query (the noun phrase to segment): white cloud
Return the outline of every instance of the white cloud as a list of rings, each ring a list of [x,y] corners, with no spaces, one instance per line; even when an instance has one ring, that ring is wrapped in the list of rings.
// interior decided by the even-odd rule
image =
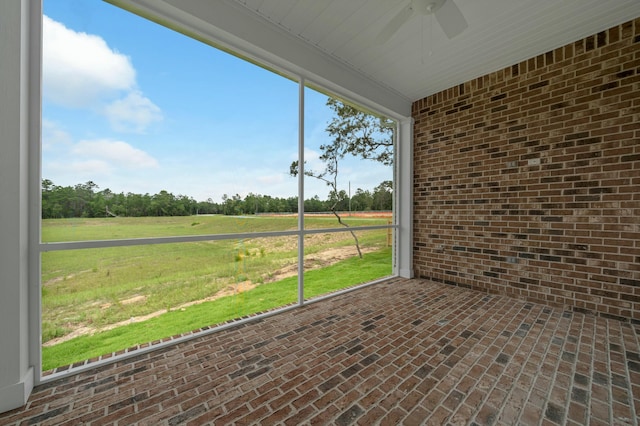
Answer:
[[[71,149],[71,154],[82,160],[80,163],[86,164],[92,161],[105,163],[109,170],[119,168],[124,168],[133,170],[143,168],[155,168],[159,166],[157,160],[147,153],[130,145],[126,142],[103,139],[102,140],[80,141]],[[105,167],[99,167],[100,170],[105,170]]]
[[[44,98],[56,104],[66,107],[93,109],[105,115],[114,130],[122,132],[144,132],[148,126],[155,122],[162,121],[162,110],[136,88],[136,72],[129,57],[112,49],[101,36],[74,31],[48,17],[43,15],[43,92]]]
[[[320,159],[321,154],[313,149],[305,147],[304,156],[306,165],[305,166],[305,171],[308,172],[320,173],[324,171],[326,167],[326,163]]]
[[[72,138],[66,131],[59,127],[58,123],[46,119],[42,119],[42,146],[43,150],[48,150],[53,149],[58,146],[67,146],[72,144]]]
[[[100,160],[88,160],[84,161],[72,161],[69,165],[65,166],[68,168],[67,172],[71,172],[75,175],[80,175],[97,176],[106,175],[111,173],[113,169],[111,165],[108,162]]]
[[[105,107],[104,113],[115,130],[123,132],[131,131],[141,133],[151,124],[163,120],[161,109],[139,91],[132,91],[125,97],[115,101]]]
[[[74,107],[85,107],[90,106],[106,95],[111,95],[120,91],[129,91],[135,87],[135,71],[128,57],[111,49],[101,37],[94,35],[74,31],[44,15],[43,18],[43,91],[45,98],[60,105]]]
[[[283,173],[278,173],[276,174],[272,174],[259,176],[255,179],[262,185],[273,185],[280,184],[284,182],[285,182],[285,174]]]

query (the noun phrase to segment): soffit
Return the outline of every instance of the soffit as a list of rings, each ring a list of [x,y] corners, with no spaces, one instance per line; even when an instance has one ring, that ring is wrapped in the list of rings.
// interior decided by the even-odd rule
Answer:
[[[589,36],[640,16],[640,0],[454,0],[468,22],[468,29],[452,39],[448,39],[434,18],[415,16],[408,21],[384,44],[375,40],[382,29],[411,0],[107,0],[158,21],[174,25],[261,63],[274,64],[287,72],[294,72],[352,99],[391,115],[406,117],[410,115],[411,102]]]
[[[454,0],[468,22],[468,28],[461,35],[449,40],[435,19],[414,16],[385,44],[376,43],[376,37],[384,26],[400,9],[408,4],[407,0],[233,0],[254,14],[382,85],[391,88],[410,100],[416,100],[485,74],[509,66],[640,16],[640,0]]]

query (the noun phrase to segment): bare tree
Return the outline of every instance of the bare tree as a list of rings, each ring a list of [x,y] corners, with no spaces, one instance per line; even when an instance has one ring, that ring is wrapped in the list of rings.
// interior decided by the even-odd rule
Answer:
[[[349,228],[338,213],[336,208],[339,202],[337,182],[339,170],[339,161],[344,158],[347,154],[364,159],[372,160],[388,166],[393,165],[393,136],[395,123],[388,118],[375,116],[334,98],[329,98],[326,105],[333,110],[334,116],[327,126],[325,131],[333,138],[331,143],[320,146],[321,158],[325,165],[324,171],[303,170],[305,175],[325,182],[331,189],[334,201],[330,209],[342,226]],[[290,167],[290,174],[296,177],[299,173],[299,163],[295,160]],[[362,257],[358,239],[354,232],[350,230],[355,242],[359,256]]]
[[[393,120],[368,113],[335,98],[329,98],[326,105],[333,110],[334,115],[326,130],[329,135],[340,142],[344,154],[348,154],[365,159],[372,160],[388,166],[393,165],[393,137],[395,124]],[[322,146],[321,150],[329,149],[331,148]]]
[[[326,168],[321,172],[316,172],[305,169],[304,174],[307,176],[315,178],[324,182],[331,188],[331,192],[333,195],[333,202],[330,209],[333,214],[337,219],[340,225],[349,228],[351,227],[343,221],[336,208],[340,200],[338,196],[337,182],[339,159],[343,157],[345,153],[339,154],[341,150],[336,148],[325,152],[320,158],[325,162]],[[290,174],[295,177],[299,174],[299,161],[294,161],[290,167]],[[359,241],[355,233],[351,230],[349,231],[354,239],[357,251],[360,258],[362,258],[362,253],[359,245]]]

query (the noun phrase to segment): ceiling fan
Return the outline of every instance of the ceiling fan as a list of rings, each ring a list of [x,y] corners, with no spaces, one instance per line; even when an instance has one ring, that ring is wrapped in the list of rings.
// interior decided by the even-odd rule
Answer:
[[[450,39],[462,33],[468,26],[466,19],[458,7],[453,0],[410,0],[407,6],[403,7],[383,28],[376,38],[377,44],[383,44],[391,38],[398,30],[405,23],[414,16],[419,15],[434,15],[447,37]]]

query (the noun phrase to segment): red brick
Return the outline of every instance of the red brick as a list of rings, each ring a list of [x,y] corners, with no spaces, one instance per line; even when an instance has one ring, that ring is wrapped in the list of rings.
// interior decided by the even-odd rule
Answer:
[[[187,367],[164,381],[143,380],[137,388],[129,381],[95,394],[90,384],[107,379],[109,369],[78,374],[76,388],[68,381],[54,382],[35,389],[27,408],[0,415],[0,423],[74,424],[117,420],[127,423],[156,424],[186,416],[187,424],[234,422],[238,424],[280,422],[287,424],[331,424],[350,412],[356,414],[358,424],[373,424],[382,420],[421,425],[430,416],[454,425],[487,422],[492,419],[505,424],[551,422],[550,417],[561,411],[567,424],[583,424],[585,412],[595,424],[615,423],[617,415],[629,417],[640,411],[640,376],[636,361],[640,352],[637,325],[569,311],[423,280],[395,279],[315,305],[315,310],[300,310],[271,317],[266,320],[209,336],[211,343],[225,336],[228,347],[212,344],[198,355],[208,363],[206,367],[192,359]],[[385,311],[386,318],[374,330],[381,340],[392,341],[399,332],[407,337],[403,345],[372,361],[376,368],[359,370],[353,383],[340,374],[320,392],[325,379],[300,373],[288,379],[283,376],[302,365],[311,365],[316,358],[327,363],[326,351],[355,338],[366,315],[359,312],[371,312],[370,317]],[[310,328],[288,338],[297,343],[294,355],[283,345],[277,362],[265,377],[228,379],[228,367],[238,368],[223,355],[242,346],[242,336],[259,335],[262,340],[282,334],[282,330],[312,323],[337,311],[345,320],[314,330]],[[151,377],[184,360],[184,345],[165,352],[149,368]],[[376,352],[376,339],[367,339],[360,358],[349,358],[349,366]],[[209,378],[209,383],[198,382],[197,388],[180,387],[197,376],[195,372]],[[442,365],[447,365],[450,373],[438,381],[432,375]],[[262,354],[261,347],[244,352],[243,360]],[[335,338],[321,346],[318,339],[330,332]],[[224,367],[218,370],[214,361],[220,354]],[[403,370],[412,372],[405,380],[396,373]],[[128,369],[119,364],[115,376]],[[310,345],[303,354],[298,353],[307,341]],[[353,315],[344,315],[346,305]],[[420,348],[409,357],[410,348]],[[173,386],[178,386],[184,391],[178,394]],[[547,415],[549,405],[556,410]]]
[[[464,84],[464,96],[455,87],[414,102],[414,223],[414,265],[417,275],[493,293],[508,294],[546,303],[593,311],[605,316],[640,319],[639,304],[620,299],[618,289],[608,291],[605,297],[594,297],[580,281],[607,284],[634,274],[632,256],[619,250],[626,243],[631,249],[639,237],[618,219],[633,214],[621,214],[619,209],[588,209],[594,204],[606,201],[624,203],[640,199],[639,186],[627,177],[637,177],[640,169],[640,158],[631,125],[637,121],[631,106],[640,104],[640,91],[628,89],[638,79],[636,75],[622,79],[619,88],[608,87],[608,83],[617,82],[620,65],[637,56],[638,46],[631,31],[620,31],[615,27],[609,31],[619,42],[586,52],[584,47],[601,38],[592,36]],[[616,263],[616,266],[585,267],[584,253]],[[570,277],[568,273],[578,269],[588,274],[588,278]],[[555,277],[551,279],[529,281],[532,275]],[[463,110],[452,108],[455,103],[473,106]],[[565,250],[566,245],[585,246],[579,250]],[[607,173],[606,178],[594,179],[590,175]],[[563,175],[575,176],[575,180],[557,179]]]

